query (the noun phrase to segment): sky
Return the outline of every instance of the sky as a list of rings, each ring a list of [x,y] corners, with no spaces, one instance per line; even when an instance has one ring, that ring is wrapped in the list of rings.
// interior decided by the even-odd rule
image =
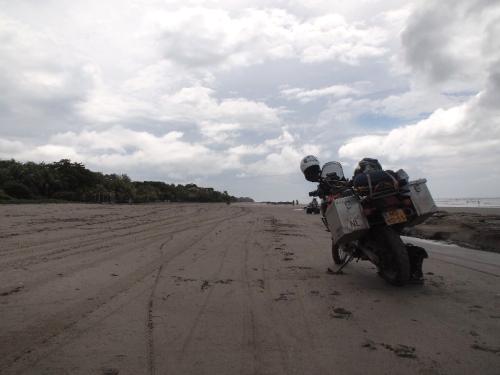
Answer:
[[[90,0],[77,2],[70,0],[0,0],[0,159],[52,162],[65,158],[84,163],[90,169],[107,173],[125,173],[135,180],[156,180],[171,183],[193,183],[260,200],[308,200],[307,192],[316,188],[301,175],[299,164],[304,155],[314,154],[323,162],[340,160],[348,177],[357,163],[363,157],[377,158],[386,169],[405,169],[412,179],[426,178],[434,197],[500,197],[500,0],[356,0],[278,0],[274,1],[252,0]]]

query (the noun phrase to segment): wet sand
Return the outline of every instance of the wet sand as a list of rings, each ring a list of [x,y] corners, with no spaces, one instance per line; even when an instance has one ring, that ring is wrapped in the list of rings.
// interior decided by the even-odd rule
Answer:
[[[441,207],[439,211],[443,211],[451,213],[470,213],[490,216],[488,215],[499,216],[500,214],[500,208],[492,207],[493,208],[485,207]]]
[[[430,243],[424,244],[431,256],[425,265],[426,282],[424,286],[391,287],[379,278],[370,262],[360,262],[349,265],[343,275],[329,275],[325,269],[332,266],[329,234],[324,229],[318,216],[288,206],[193,204],[117,205],[58,204],[54,205],[6,205],[0,207],[0,374],[13,374],[311,374],[497,374],[500,367],[500,255]]]
[[[439,212],[422,224],[407,230],[407,234],[415,237],[443,241],[483,250],[496,252],[500,252],[500,208],[446,207],[440,208]]]

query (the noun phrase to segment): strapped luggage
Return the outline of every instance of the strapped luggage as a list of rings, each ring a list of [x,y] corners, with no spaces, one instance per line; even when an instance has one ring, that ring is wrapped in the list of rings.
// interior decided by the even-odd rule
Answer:
[[[353,178],[353,187],[362,195],[367,195],[371,197],[375,195],[381,195],[387,193],[391,193],[398,190],[401,185],[403,185],[403,181],[401,181],[396,173],[390,170],[384,171],[373,171],[364,173],[360,173]]]

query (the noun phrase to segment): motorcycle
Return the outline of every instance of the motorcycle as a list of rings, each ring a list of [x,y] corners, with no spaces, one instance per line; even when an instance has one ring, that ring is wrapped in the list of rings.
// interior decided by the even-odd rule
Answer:
[[[319,204],[318,203],[315,197],[313,199],[305,208],[307,214],[319,214],[320,212]]]
[[[409,244],[404,244],[401,238],[401,232],[405,227],[419,224],[432,215],[437,208],[427,187],[425,179],[410,181],[407,174],[402,170],[396,171],[368,170],[359,174],[350,181],[345,178],[341,164],[337,162],[328,162],[321,169],[316,161],[303,162],[311,156],[302,159],[301,168],[307,180],[318,183],[318,188],[308,195],[321,197],[321,206],[322,220],[332,237],[332,256],[335,264],[341,267],[335,272],[339,272],[354,259],[371,261],[377,268],[379,275],[390,284],[400,286],[413,282],[419,283],[423,282],[422,266],[423,260],[429,256],[423,248]]]

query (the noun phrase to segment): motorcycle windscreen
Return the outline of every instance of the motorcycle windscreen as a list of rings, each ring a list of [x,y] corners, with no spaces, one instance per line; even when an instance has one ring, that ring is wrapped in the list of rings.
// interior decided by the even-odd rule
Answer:
[[[325,178],[340,179],[344,178],[344,174],[343,169],[340,163],[335,161],[332,161],[325,163],[322,168],[321,175],[322,178]]]

